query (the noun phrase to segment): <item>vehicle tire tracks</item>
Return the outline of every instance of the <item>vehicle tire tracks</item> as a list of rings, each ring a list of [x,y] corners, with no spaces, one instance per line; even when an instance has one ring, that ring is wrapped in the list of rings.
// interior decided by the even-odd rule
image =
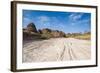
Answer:
[[[72,43],[68,43],[70,44],[66,46],[68,46],[68,51],[70,58],[69,56],[70,60],[78,59],[77,58],[74,52],[71,47],[72,45]]]

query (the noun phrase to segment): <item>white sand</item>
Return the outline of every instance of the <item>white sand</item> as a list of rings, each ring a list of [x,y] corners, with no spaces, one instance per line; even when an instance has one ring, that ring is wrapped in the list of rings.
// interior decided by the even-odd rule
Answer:
[[[91,57],[91,44],[89,40],[80,40],[72,38],[53,38],[51,39],[39,41],[34,41],[29,43],[25,43],[23,47],[23,62],[41,62],[56,61],[61,61],[76,60],[83,60],[90,59]]]

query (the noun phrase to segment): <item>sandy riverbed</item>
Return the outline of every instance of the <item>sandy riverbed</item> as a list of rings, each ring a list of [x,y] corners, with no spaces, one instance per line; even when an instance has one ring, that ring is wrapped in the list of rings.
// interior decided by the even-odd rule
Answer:
[[[71,38],[53,38],[46,40],[35,41],[31,42],[33,41],[23,44],[23,56],[22,54],[23,58],[23,62],[30,62],[28,63],[33,62],[42,62],[57,61],[61,61],[76,60],[86,60],[91,58],[91,44],[89,40],[82,40]]]

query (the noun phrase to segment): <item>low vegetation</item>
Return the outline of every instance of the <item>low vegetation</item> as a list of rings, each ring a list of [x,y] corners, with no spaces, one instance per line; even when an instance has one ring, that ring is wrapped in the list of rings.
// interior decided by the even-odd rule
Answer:
[[[86,32],[84,33],[75,33],[69,34],[71,33],[66,34],[66,38],[70,38],[69,37],[78,39],[89,40],[91,39],[91,33],[90,32]]]

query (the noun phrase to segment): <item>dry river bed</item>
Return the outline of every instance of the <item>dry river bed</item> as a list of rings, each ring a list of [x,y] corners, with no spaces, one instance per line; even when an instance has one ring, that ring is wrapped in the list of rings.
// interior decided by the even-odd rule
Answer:
[[[36,41],[30,42],[23,44],[23,55],[22,53],[23,58],[22,61],[25,62],[30,62],[28,63],[33,62],[41,62],[56,61],[61,61],[76,60],[86,60],[91,58],[91,44],[90,40],[82,40],[71,38],[50,38],[52,39]]]

